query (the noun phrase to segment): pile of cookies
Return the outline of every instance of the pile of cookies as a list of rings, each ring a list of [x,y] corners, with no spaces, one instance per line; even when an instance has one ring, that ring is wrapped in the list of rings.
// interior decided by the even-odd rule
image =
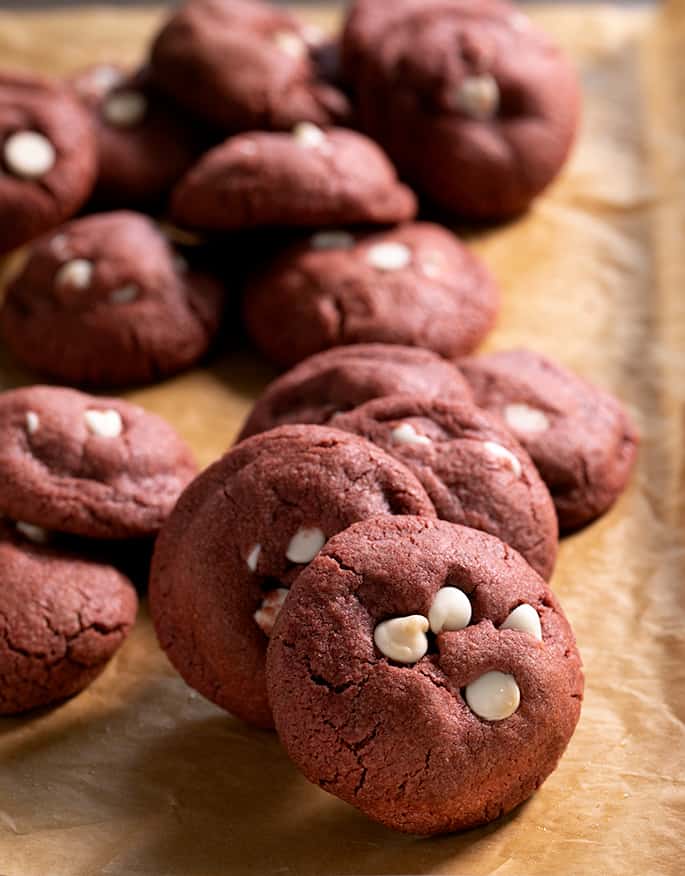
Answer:
[[[150,575],[150,606],[160,644],[187,683],[224,709],[258,727],[276,728],[290,757],[310,780],[395,829],[431,835],[490,821],[524,801],[557,765],[578,721],[584,680],[572,630],[549,586],[561,532],[585,525],[608,510],[629,481],[638,439],[621,404],[604,392],[530,350],[472,356],[496,321],[501,291],[486,266],[431,214],[500,220],[521,212],[556,177],[572,145],[581,102],[574,72],[559,50],[519,11],[501,0],[355,0],[339,38],[331,39],[260,0],[188,0],[167,20],[138,71],[102,64],[57,83],[26,75],[0,73],[0,246],[4,252],[33,240],[7,289],[0,313],[0,337],[18,360],[58,382],[100,388],[150,382],[190,367],[220,341],[227,300],[226,276],[242,276],[241,259],[260,264],[242,282],[242,323],[257,350],[285,371],[256,402],[233,449],[197,477],[188,449],[167,424],[122,401],[40,386],[0,394],[1,474],[0,712],[17,712],[68,696],[89,683],[120,644],[135,618],[135,592],[114,567],[137,540],[157,537]]]

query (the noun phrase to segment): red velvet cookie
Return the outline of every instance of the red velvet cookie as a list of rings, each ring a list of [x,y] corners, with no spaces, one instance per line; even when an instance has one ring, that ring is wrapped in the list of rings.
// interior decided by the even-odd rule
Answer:
[[[356,236],[344,231],[323,231],[287,249],[248,285],[244,301],[245,324],[258,349],[276,364],[287,367],[328,347],[365,342],[394,343],[428,348],[445,357],[454,358],[474,350],[494,325],[499,306],[499,289],[485,265],[446,229],[429,223],[411,223],[386,232]]]
[[[462,829],[494,820],[527,799],[555,768],[578,722],[583,689],[581,663],[571,628],[553,594],[520,556],[493,536],[443,521],[383,517],[359,522],[332,539],[297,580],[275,624],[267,659],[268,691],[279,736],[292,759],[308,779],[390,827],[411,833],[432,834]]]
[[[94,130],[89,115],[65,88],[48,80],[29,75],[5,72],[0,74],[0,253],[6,252],[58,225],[78,210],[90,193],[95,179],[97,162]]]
[[[371,401],[349,412],[333,417],[329,425],[364,437],[394,456],[412,470],[424,486],[440,518],[491,533],[516,549],[541,576],[548,580],[553,570],[558,546],[558,526],[553,502],[530,457],[498,419],[466,402],[452,402],[407,395],[385,397]]]
[[[357,0],[350,14],[344,42],[346,74],[355,87],[361,127],[382,144],[405,177],[433,201],[450,212],[488,219],[506,217],[520,212],[553,180],[568,156],[579,121],[580,93],[576,75],[561,51],[513,5],[491,1],[476,4],[468,0],[426,0],[380,4],[372,0]]]
[[[186,261],[179,259],[153,222],[139,214],[122,211],[95,215],[71,222],[35,244],[23,269],[9,287],[0,315],[0,332],[7,347],[27,366],[63,382],[94,386],[110,386],[149,382],[187,368],[204,355],[218,331],[223,308],[224,292],[219,283],[210,275],[189,270]]]
[[[346,118],[350,108],[345,96],[318,76],[317,66],[310,57],[306,29],[288,12],[254,0],[190,0],[173,14],[156,38],[151,49],[151,63],[154,77],[160,86],[190,111],[228,132],[256,129],[288,129],[302,120],[324,125]]]
[[[100,674],[122,644],[135,620],[137,605],[136,591],[124,576],[111,567],[32,543],[4,523],[0,523],[0,715],[10,715],[58,702],[82,690]]]
[[[325,131],[309,123],[299,123],[290,134],[254,132],[233,137],[204,155],[173,190],[171,207],[173,219],[181,225],[207,230],[224,231],[261,227],[315,227],[331,225],[390,224],[414,218],[417,204],[413,193],[398,180],[394,169],[381,149],[365,136],[349,130],[335,128]]]
[[[34,386],[0,393],[0,514],[41,528],[94,538],[130,538],[154,535],[166,519],[183,489],[196,473],[196,467],[189,449],[175,431],[162,419],[120,399],[95,397],[65,388]]]
[[[207,136],[197,123],[172,104],[152,86],[145,70],[132,75],[115,65],[97,64],[79,73],[69,83],[82,102],[92,114],[96,130],[98,149],[98,174],[94,195],[96,204],[107,207],[154,206],[160,202],[209,144]]]
[[[287,426],[247,440],[203,473],[184,493],[157,541],[150,582],[150,607],[160,643],[185,680],[209,699],[246,721],[265,727],[272,726],[264,673],[266,649],[273,621],[293,581],[329,538],[355,521],[377,514],[436,514],[428,497],[412,472],[368,441],[339,431],[315,426]]]
[[[367,344],[332,348],[305,360],[270,384],[255,404],[243,427],[238,440],[286,423],[305,423],[326,424],[335,414],[353,409],[369,400],[399,393],[446,400],[471,401],[471,393],[462,375],[454,365],[427,350],[397,345]]]
[[[481,407],[501,416],[508,427],[528,451],[553,496],[561,530],[572,530],[589,522],[609,509],[628,484],[637,453],[638,435],[626,412],[617,399],[557,364],[529,350],[513,350],[465,360],[460,363],[462,372],[471,385],[476,403]]]

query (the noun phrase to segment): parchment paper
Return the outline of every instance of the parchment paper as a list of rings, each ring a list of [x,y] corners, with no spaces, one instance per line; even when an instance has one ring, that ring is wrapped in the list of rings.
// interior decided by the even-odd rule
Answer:
[[[659,13],[629,7],[537,6],[532,13],[570,50],[581,70],[586,100],[581,140],[563,177],[527,216],[506,226],[473,235],[473,243],[501,280],[506,293],[504,311],[488,348],[526,344],[556,357],[624,398],[644,434],[639,467],[630,490],[607,517],[564,542],[553,583],[576,629],[587,675],[586,701],[580,725],[560,767],[530,802],[496,824],[464,834],[426,841],[394,834],[310,785],[291,767],[273,734],[250,730],[191,692],[170,668],[155,642],[145,608],[129,641],[102,677],[84,694],[52,711],[0,722],[0,875],[9,876],[288,874],[682,874],[683,864],[685,663],[684,424],[685,352],[685,12],[677,1]],[[158,11],[129,12],[92,8],[58,14],[0,14],[0,62],[58,73],[94,60],[136,61],[158,18]],[[209,367],[131,394],[131,398],[170,419],[193,445],[203,465],[224,451],[270,371],[247,353],[220,356]],[[0,380],[5,387],[31,381],[30,375],[1,359]]]

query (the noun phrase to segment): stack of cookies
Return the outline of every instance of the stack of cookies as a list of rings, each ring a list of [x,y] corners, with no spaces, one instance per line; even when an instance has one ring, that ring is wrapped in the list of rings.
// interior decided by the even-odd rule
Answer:
[[[188,0],[165,22],[138,71],[104,63],[57,83],[25,75],[0,74],[0,246],[4,252],[34,239],[0,309],[0,336],[19,361],[59,382],[99,388],[151,382],[193,366],[219,341],[227,300],[225,276],[240,276],[245,251],[254,264],[241,288],[244,331],[264,358],[285,370],[254,405],[234,448],[197,478],[187,449],[169,426],[120,400],[37,386],[0,395],[2,562],[6,605],[0,602],[0,711],[15,712],[68,696],[88,683],[123,639],[135,614],[135,593],[103,559],[159,532],[150,575],[150,606],[160,644],[186,682],[221,707],[256,727],[276,728],[290,757],[309,779],[392,828],[428,835],[491,821],[527,798],[557,765],[578,721],[584,681],[573,632],[549,586],[561,533],[584,526],[608,510],[628,483],[638,441],[620,402],[556,364],[527,349],[473,356],[498,318],[500,287],[483,262],[434,218],[438,215],[500,221],[523,211],[558,174],[574,140],[580,105],[577,79],[562,53],[513,6],[499,0],[356,0],[335,41],[260,0]]]

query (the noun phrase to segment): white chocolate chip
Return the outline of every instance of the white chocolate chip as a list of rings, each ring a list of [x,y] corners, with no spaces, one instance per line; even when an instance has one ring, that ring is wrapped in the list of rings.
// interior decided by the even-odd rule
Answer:
[[[283,588],[278,588],[267,592],[263,600],[260,607],[253,615],[255,621],[265,634],[270,637],[276,620],[287,596],[289,591]]]
[[[538,613],[533,606],[524,603],[513,609],[501,626],[501,629],[508,629],[528,633],[538,640],[542,642],[542,635],[540,618]]]
[[[410,423],[403,423],[392,430],[391,435],[392,439],[395,443],[415,445],[425,445],[432,444],[431,439],[424,435],[419,434]]]
[[[497,671],[489,671],[466,687],[465,695],[468,706],[474,713],[485,720],[496,721],[506,719],[516,711],[520,703],[520,690],[513,676]]]
[[[123,422],[118,411],[112,409],[102,410],[97,410],[91,409],[84,412],[84,419],[87,427],[94,435],[105,438],[115,438],[121,435],[123,428]]]
[[[400,617],[381,622],[374,630],[374,642],[383,655],[397,662],[406,663],[415,663],[424,656],[428,648],[428,640],[426,634],[429,628],[429,620],[422,615],[411,615],[404,617]]]
[[[499,107],[499,90],[496,80],[489,74],[485,73],[480,75],[468,76],[463,79],[454,95],[454,107],[472,119],[480,121],[491,120],[496,114]]]
[[[55,256],[61,260],[68,260],[71,256],[71,251],[69,247],[68,238],[66,234],[56,234],[49,243],[50,249]]]
[[[487,453],[496,460],[504,462],[506,466],[510,468],[517,479],[522,475],[522,467],[520,462],[514,454],[506,448],[496,442],[486,441],[483,446]]]
[[[308,54],[307,44],[297,34],[291,31],[278,31],[273,36],[273,40],[280,50],[289,56],[296,59],[303,58]]]
[[[395,242],[387,242],[374,245],[368,249],[366,256],[367,262],[373,267],[381,271],[394,271],[406,268],[412,262],[412,254],[410,249],[403,244]]]
[[[10,172],[16,176],[26,179],[38,179],[50,171],[56,162],[56,151],[51,142],[43,135],[37,132],[29,131],[22,131],[9,136],[4,144],[4,160]]]
[[[424,275],[430,278],[435,278],[444,274],[447,266],[446,258],[439,250],[431,250],[421,254],[418,261],[420,269]]]
[[[49,534],[47,530],[35,525],[21,521],[16,521],[16,529],[29,540],[37,544],[46,544],[49,540]]]
[[[428,617],[431,630],[436,634],[445,631],[456,631],[465,628],[471,620],[472,610],[469,598],[462,590],[451,586],[447,586],[440,589],[437,593],[430,608]]]
[[[508,425],[516,434],[520,434],[526,436],[546,431],[550,425],[549,420],[545,413],[540,410],[523,403],[514,403],[506,406],[504,410],[504,418]]]
[[[40,420],[38,414],[33,411],[27,411],[25,418],[27,432],[31,435],[36,433],[40,425]]]
[[[138,297],[139,289],[135,284],[129,284],[112,291],[109,295],[109,302],[115,304],[123,304],[130,303]]]
[[[256,570],[259,558],[262,548],[261,544],[258,543],[253,546],[248,556],[246,561],[248,567],[251,572],[255,572]]]
[[[353,235],[345,231],[331,230],[333,231],[325,231],[314,234],[310,239],[311,248],[317,250],[349,249],[355,246],[355,239]]]
[[[286,556],[289,561],[299,564],[309,563],[316,555],[326,542],[326,538],[323,532],[317,528],[300,528],[290,540],[286,553]]]
[[[321,148],[326,142],[326,134],[321,128],[309,122],[301,122],[296,125],[292,132],[295,139],[300,145],[306,148]]]
[[[119,69],[110,65],[99,65],[90,72],[88,80],[92,87],[102,96],[124,80],[124,73]]]
[[[93,271],[93,263],[85,259],[77,258],[62,264],[55,274],[55,286],[60,288],[65,287],[69,287],[77,289],[87,289],[91,282]]]
[[[144,118],[148,109],[148,102],[146,96],[137,91],[128,90],[114,93],[106,98],[102,107],[102,115],[108,123],[116,127],[131,127],[140,123]]]

